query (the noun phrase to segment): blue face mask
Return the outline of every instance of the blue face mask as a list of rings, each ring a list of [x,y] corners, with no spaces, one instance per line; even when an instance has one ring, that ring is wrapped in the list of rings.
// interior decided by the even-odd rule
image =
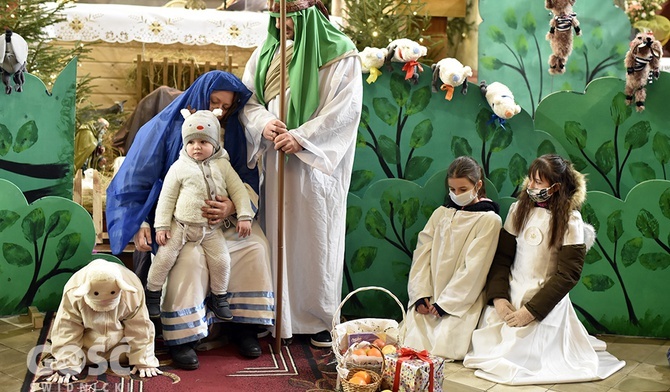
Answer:
[[[549,190],[554,187],[555,183],[549,187],[541,189],[535,189],[527,188],[527,193],[529,197],[533,202],[540,203],[546,202],[551,196],[554,193],[550,194]]]

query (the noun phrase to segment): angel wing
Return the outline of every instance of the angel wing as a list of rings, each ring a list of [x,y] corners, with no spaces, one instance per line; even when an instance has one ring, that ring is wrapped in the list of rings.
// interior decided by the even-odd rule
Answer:
[[[596,237],[596,233],[594,227],[588,223],[584,222],[584,239],[587,251],[592,247],[595,242]]]

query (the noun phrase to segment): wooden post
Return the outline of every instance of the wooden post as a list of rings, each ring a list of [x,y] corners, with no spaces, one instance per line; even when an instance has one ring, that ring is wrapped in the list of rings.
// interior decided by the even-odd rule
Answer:
[[[190,68],[189,77],[189,83],[187,87],[190,87],[191,83],[192,85],[195,79],[195,67],[196,67],[195,63],[193,59],[191,59],[189,63]]]
[[[155,75],[154,63],[153,58],[149,58],[149,70],[148,74],[149,78],[149,82],[148,84],[149,88],[148,93],[150,93],[155,89],[154,85],[155,85],[154,81]]]
[[[162,72],[163,73],[162,78],[163,82],[161,83],[164,85],[168,85],[169,66],[167,57],[164,57],[163,59]]]
[[[185,89],[183,85],[183,80],[182,76],[183,70],[183,60],[179,59],[177,66],[176,79],[176,88],[183,91]]]
[[[140,54],[137,55],[136,80],[136,98],[138,103],[141,100],[142,96],[142,66],[143,68],[142,55]]]
[[[281,354],[281,342],[283,299],[283,282],[284,260],[284,169],[285,155],[283,151],[279,150],[278,155],[278,220],[277,218],[278,225],[277,230],[278,234],[277,277],[276,301],[275,344],[275,351]],[[280,28],[279,32],[280,38],[280,92],[278,97],[280,110],[279,117],[282,122],[286,123],[286,101],[284,98],[287,85],[286,81],[287,75],[286,52],[286,0],[280,0]]]
[[[73,201],[80,205],[82,205],[82,169],[78,169],[76,173],[75,173],[73,189]]]

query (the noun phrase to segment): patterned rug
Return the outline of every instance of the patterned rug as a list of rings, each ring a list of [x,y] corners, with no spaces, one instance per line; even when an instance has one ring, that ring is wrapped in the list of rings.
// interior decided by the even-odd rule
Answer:
[[[157,341],[157,354],[163,374],[157,377],[141,379],[135,375],[121,376],[109,370],[102,375],[88,375],[88,368],[84,370],[79,380],[67,385],[62,385],[46,382],[44,376],[39,376],[45,370],[38,365],[34,373],[29,370],[24,381],[22,392],[54,391],[105,392],[202,391],[299,392],[335,391],[336,377],[334,357],[330,349],[315,349],[309,343],[309,338],[304,336],[296,336],[290,344],[282,346],[281,352],[274,352],[274,339],[267,337],[260,339],[263,354],[259,358],[251,360],[240,356],[235,345],[226,343],[224,338],[210,341],[207,345],[210,350],[198,352],[200,366],[199,370],[188,371],[175,368],[161,341]],[[48,332],[54,314],[47,314],[42,332],[36,346],[43,344],[48,341]],[[49,357],[50,353],[43,353],[37,357],[35,363],[40,363]]]

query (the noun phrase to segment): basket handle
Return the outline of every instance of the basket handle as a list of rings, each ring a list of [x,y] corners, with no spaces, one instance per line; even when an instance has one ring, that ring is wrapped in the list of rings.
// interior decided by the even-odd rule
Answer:
[[[404,322],[405,316],[405,311],[404,307],[397,297],[393,293],[387,289],[382,287],[376,286],[365,286],[357,289],[351,292],[342,300],[333,316],[332,323],[332,328],[333,330],[338,323],[339,325],[340,312],[342,308],[348,299],[357,293],[362,291],[375,290],[384,292],[394,299],[400,308],[402,313],[402,318]]]

